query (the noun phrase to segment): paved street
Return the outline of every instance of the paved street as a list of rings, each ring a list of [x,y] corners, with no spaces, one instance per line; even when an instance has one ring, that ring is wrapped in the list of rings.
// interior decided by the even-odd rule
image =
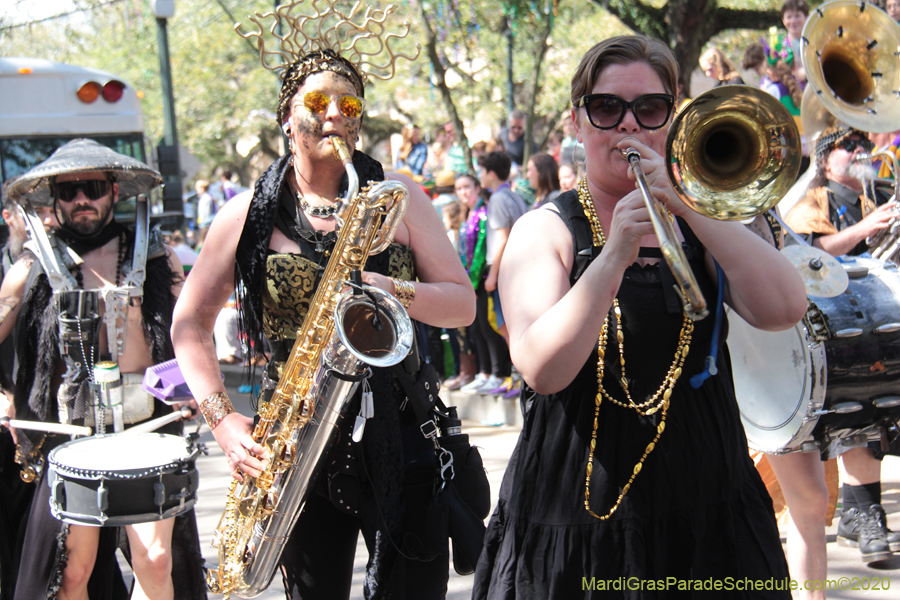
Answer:
[[[498,415],[505,415],[509,422],[518,409],[516,405],[490,398],[472,397],[465,398],[452,394],[448,403],[461,405],[461,414],[481,414],[470,409],[462,410],[468,404],[475,402],[483,405],[493,418],[464,421],[464,431],[481,450],[489,477],[494,504],[507,461],[516,443],[520,429],[519,425],[495,425]],[[225,459],[205,425],[201,430],[201,437],[209,446],[209,456],[201,457],[198,462],[201,478],[199,498],[196,506],[203,554],[211,565],[218,561],[210,545],[212,534],[220,516],[230,479]],[[890,578],[890,590],[882,591],[849,590],[831,592],[828,598],[897,598],[900,590],[900,555],[876,567],[868,567],[861,562],[857,550],[838,546],[835,541],[836,520],[828,530],[829,579],[837,579],[843,576],[851,578]],[[900,458],[890,457],[883,462],[883,501],[892,529],[900,531]],[[367,555],[364,544],[360,538],[354,572],[352,600],[362,600],[362,583]],[[460,577],[451,571],[447,599],[462,600],[470,597],[472,576]],[[229,393],[239,411],[249,414],[248,394],[238,394],[236,387],[229,386]],[[284,599],[279,577],[259,599],[264,600]],[[226,382],[233,381],[236,373],[232,370]],[[483,425],[482,420],[493,424]]]

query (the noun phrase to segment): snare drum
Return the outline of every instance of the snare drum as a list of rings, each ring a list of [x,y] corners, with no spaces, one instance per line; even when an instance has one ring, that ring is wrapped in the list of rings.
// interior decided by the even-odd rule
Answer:
[[[729,345],[737,400],[750,447],[767,453],[780,454],[801,450],[831,454],[836,440],[845,448],[860,445],[880,437],[880,428],[900,419],[900,276],[895,265],[870,258],[843,257],[844,265],[850,277],[849,288],[836,298],[811,297],[807,317],[792,329],[775,333],[761,331],[750,326],[733,311],[729,313]]]
[[[119,526],[154,521],[173,517],[191,508],[195,504],[199,478],[194,462],[199,451],[182,437],[155,433],[129,435],[106,435],[73,440],[52,450],[48,457],[48,483],[51,489],[50,504],[53,516],[69,524],[96,526]]]

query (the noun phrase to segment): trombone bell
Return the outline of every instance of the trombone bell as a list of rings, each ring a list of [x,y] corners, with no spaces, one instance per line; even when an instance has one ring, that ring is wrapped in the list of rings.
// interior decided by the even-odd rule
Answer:
[[[670,128],[666,143],[667,168],[669,177],[677,194],[689,207],[703,215],[719,220],[743,220],[755,217],[778,203],[798,177],[801,159],[800,135],[795,120],[779,101],[764,91],[744,85],[729,85],[716,88],[699,96],[677,114]]]

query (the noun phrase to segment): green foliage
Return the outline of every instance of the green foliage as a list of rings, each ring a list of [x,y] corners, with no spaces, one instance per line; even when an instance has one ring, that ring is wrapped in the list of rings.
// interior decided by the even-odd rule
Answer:
[[[603,38],[628,32],[627,19],[665,39],[673,39],[664,11],[677,4],[689,6],[691,0],[501,0],[401,0],[387,27],[395,31],[404,20],[412,25],[410,35],[396,44],[402,52],[415,53],[415,44],[425,45],[426,36],[417,2],[424,1],[430,25],[437,38],[441,63],[447,69],[451,98],[472,142],[494,135],[507,114],[508,25],[514,40],[513,63],[514,103],[523,110],[529,105],[537,63],[543,56],[535,99],[535,139],[542,139],[568,109],[570,77],[584,52]],[[257,51],[235,33],[227,11],[246,24],[253,11],[272,11],[273,0],[176,0],[176,15],[167,23],[179,138],[204,164],[199,176],[209,177],[217,167],[227,166],[240,173],[245,184],[271,161],[280,148],[279,131],[273,119],[280,83],[273,73],[261,67]],[[147,136],[151,148],[163,135],[163,110],[156,22],[146,0],[126,0],[108,5],[108,0],[80,0],[79,6],[91,9],[63,19],[3,30],[0,22],[0,55],[36,57],[111,71],[142,92]],[[367,118],[363,128],[367,150],[408,122],[416,122],[426,134],[449,119],[449,112],[433,82],[433,68],[424,51],[415,62],[399,61],[397,75],[388,81],[371,80],[367,89]],[[723,32],[712,39],[739,61],[744,45],[759,36],[758,31]],[[718,7],[757,10],[778,9],[782,0],[718,0]],[[552,28],[545,53],[541,52],[539,32],[552,12]],[[618,10],[624,18],[612,16]]]

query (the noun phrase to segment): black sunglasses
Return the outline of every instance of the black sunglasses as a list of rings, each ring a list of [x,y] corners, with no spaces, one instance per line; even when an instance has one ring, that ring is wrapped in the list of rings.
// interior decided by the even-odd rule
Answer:
[[[855,149],[859,147],[865,152],[869,153],[873,149],[874,145],[871,141],[863,139],[852,139],[848,138],[841,141],[839,146],[848,153],[852,153]]]
[[[621,123],[627,110],[631,109],[636,121],[642,128],[650,130],[658,129],[665,125],[669,118],[674,105],[674,97],[669,94],[649,94],[641,96],[630,102],[618,96],[610,94],[587,94],[574,104],[576,108],[585,107],[589,121],[596,128],[603,130],[612,129]]]
[[[106,180],[89,180],[85,181],[77,181],[59,182],[51,184],[51,193],[53,197],[63,202],[69,202],[74,201],[80,190],[89,200],[96,200],[108,194],[110,190],[110,182]]]

